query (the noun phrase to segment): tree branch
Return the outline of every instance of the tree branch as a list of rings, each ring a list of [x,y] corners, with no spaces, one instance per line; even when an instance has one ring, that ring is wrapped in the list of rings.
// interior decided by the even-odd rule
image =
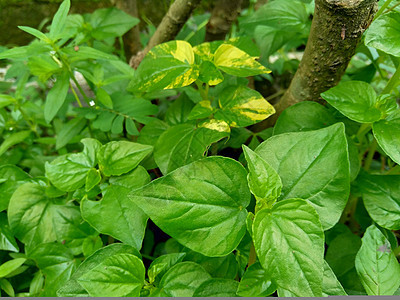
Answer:
[[[217,40],[224,40],[226,35],[231,28],[232,24],[237,18],[237,17],[240,12],[242,0],[219,0],[212,11],[211,16],[208,23],[206,27],[206,32],[205,41],[209,42]]]
[[[130,65],[136,69],[144,57],[153,47],[157,45],[174,39],[188,19],[201,0],[175,0],[170,7],[168,11],[157,28],[156,32],[153,35],[144,50],[139,52],[137,55],[132,57],[130,61]]]
[[[287,91],[275,106],[276,114],[264,121],[255,125],[252,130],[260,131],[266,128],[273,126],[282,111],[290,106],[303,101],[312,101],[323,102],[319,95],[325,91],[338,84],[356,50],[357,45],[361,39],[363,33],[368,27],[372,21],[377,9],[377,0],[315,0],[315,11],[309,38],[307,44],[303,57],[292,81]]]

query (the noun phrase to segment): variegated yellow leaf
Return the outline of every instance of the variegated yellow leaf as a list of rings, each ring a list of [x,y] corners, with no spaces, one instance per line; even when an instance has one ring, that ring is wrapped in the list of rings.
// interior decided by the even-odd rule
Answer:
[[[265,73],[270,73],[271,71],[266,68],[262,65],[256,61],[256,58],[249,55],[245,52],[234,46],[229,44],[223,44],[219,46],[214,55],[214,64],[219,68],[225,72],[231,75],[242,77],[252,76]]]

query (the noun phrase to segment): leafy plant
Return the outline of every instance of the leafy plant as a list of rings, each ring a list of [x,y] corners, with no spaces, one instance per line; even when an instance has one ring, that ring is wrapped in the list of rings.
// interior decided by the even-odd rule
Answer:
[[[365,36],[340,84],[321,93],[323,104],[304,100],[284,110],[272,128],[255,133],[252,126],[274,115],[276,111],[271,102],[283,92],[266,92],[259,86],[286,88],[283,79],[298,67],[298,61],[288,58],[293,50],[300,51],[308,36],[314,1],[270,1],[256,12],[250,3],[225,41],[203,42],[204,27],[210,15],[198,13],[178,35],[179,39],[157,45],[150,50],[136,70],[126,64],[121,37],[140,21],[115,8],[101,9],[86,15],[69,15],[70,1],[64,0],[46,32],[24,26],[19,28],[35,37],[30,45],[0,50],[0,57],[9,65],[0,89],[0,258],[0,289],[9,296],[206,297],[293,297],[344,295],[398,295],[400,286],[399,244],[400,216],[400,134],[398,34],[395,29],[399,19],[396,3],[386,11],[391,1],[386,1]],[[187,27],[196,25],[198,31],[192,34]]]

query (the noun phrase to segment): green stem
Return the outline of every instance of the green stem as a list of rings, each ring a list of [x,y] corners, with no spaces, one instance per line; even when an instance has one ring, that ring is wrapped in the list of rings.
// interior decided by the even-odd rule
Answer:
[[[390,94],[393,89],[396,88],[398,82],[400,78],[400,63],[392,77],[390,79],[388,83],[382,92],[382,94]]]
[[[394,9],[400,5],[400,3],[398,3],[396,4],[386,11],[385,12],[385,13],[389,13],[389,12],[394,10]]]
[[[370,131],[372,127],[370,123],[363,123],[360,127],[356,135],[357,138],[360,143],[362,142],[366,134]]]
[[[195,82],[197,86],[201,96],[203,100],[208,100],[208,91],[209,85],[207,84],[205,89],[203,86],[203,82],[202,82],[198,80],[195,81]]]
[[[374,20],[378,18],[385,10],[390,4],[393,1],[391,0],[387,0],[382,6],[376,14],[374,18]]]
[[[373,159],[373,157],[376,151],[377,147],[377,143],[376,139],[374,139],[369,148],[367,157],[366,157],[364,165],[364,169],[367,171],[369,170]]]
[[[151,261],[155,260],[155,257],[141,253],[141,255],[144,259],[145,258],[149,260],[153,260]]]
[[[74,88],[73,87],[71,83],[70,84],[70,88],[80,108],[81,106],[82,108],[82,105],[78,96],[76,93]]]

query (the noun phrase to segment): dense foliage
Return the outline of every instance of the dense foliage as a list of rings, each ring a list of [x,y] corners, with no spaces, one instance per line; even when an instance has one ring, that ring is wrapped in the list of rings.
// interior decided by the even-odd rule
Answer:
[[[398,105],[400,74],[400,14],[395,1],[386,1],[369,29],[340,84],[322,94],[325,104],[307,101],[291,106],[282,113],[274,127],[258,132],[251,131],[253,125],[273,115],[276,109],[268,102],[282,95],[297,67],[310,29],[313,1],[273,0],[255,12],[254,1],[244,10],[225,41],[203,43],[208,13],[194,15],[175,40],[153,47],[135,71],[127,64],[121,36],[140,21],[115,8],[101,9],[87,15],[69,14],[70,0],[64,0],[47,31],[21,26],[22,30],[36,37],[29,45],[8,49],[1,47],[0,58],[7,69],[0,87],[0,286],[2,293],[13,296],[317,296],[357,294],[380,295],[400,294],[399,236],[400,221],[400,110]],[[149,26],[149,32],[141,32],[142,43],[146,43],[155,28]]]

